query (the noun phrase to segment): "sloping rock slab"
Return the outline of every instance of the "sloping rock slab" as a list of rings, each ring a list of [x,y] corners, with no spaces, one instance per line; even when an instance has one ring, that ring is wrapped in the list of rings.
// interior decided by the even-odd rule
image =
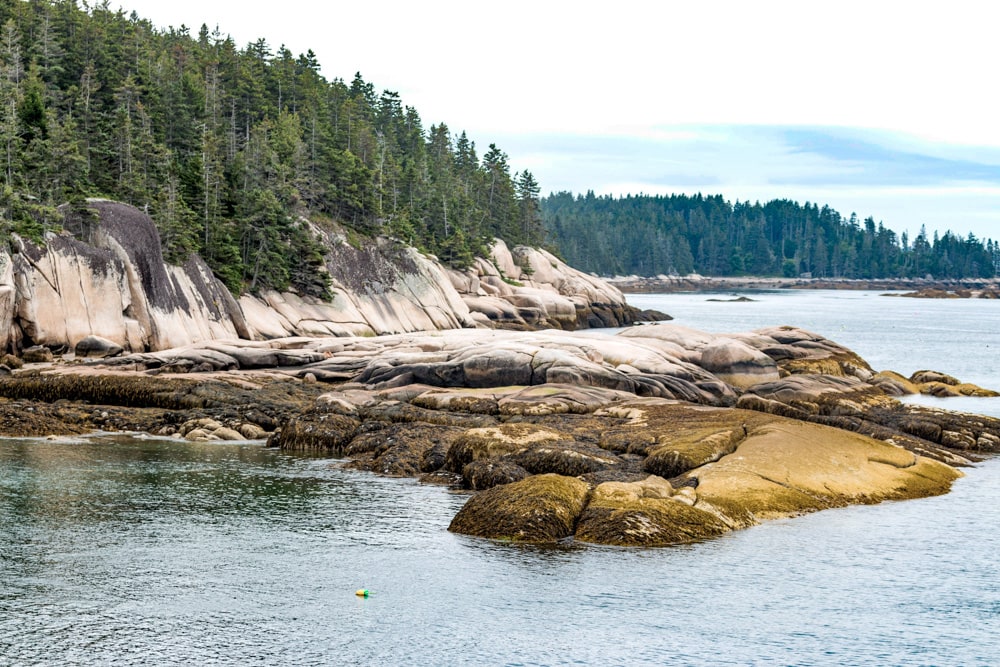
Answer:
[[[693,506],[693,489],[686,487],[676,492],[666,480],[652,476],[643,481],[631,483],[606,482],[597,486],[587,507],[580,519],[575,536],[580,541],[621,546],[654,547],[689,542],[716,536],[729,531],[727,525],[716,516]]]

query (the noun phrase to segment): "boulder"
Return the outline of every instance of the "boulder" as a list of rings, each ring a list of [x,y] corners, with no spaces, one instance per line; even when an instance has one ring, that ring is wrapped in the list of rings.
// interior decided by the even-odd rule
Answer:
[[[446,468],[454,472],[461,473],[465,465],[477,460],[498,458],[524,451],[535,445],[542,443],[552,443],[572,440],[572,436],[529,423],[505,423],[495,426],[470,429],[455,440],[448,452],[446,462]]]
[[[22,358],[25,363],[45,363],[53,361],[53,355],[51,350],[43,346],[37,345],[25,349],[22,353]]]
[[[462,476],[464,484],[467,488],[474,490],[483,490],[519,481],[530,476],[529,472],[512,461],[501,459],[483,459],[474,461],[464,466],[462,470]]]
[[[105,338],[93,335],[89,335],[78,341],[74,349],[75,355],[79,358],[103,358],[116,356],[121,354],[123,350],[121,346]]]
[[[701,352],[701,359],[699,365],[720,379],[734,386],[745,389],[761,382],[773,382],[779,379],[778,367],[774,360],[762,352],[738,340],[719,338],[706,345]]]
[[[531,476],[526,479],[483,491],[469,499],[450,524],[449,531],[467,535],[520,542],[540,543],[555,542],[572,535],[576,523],[586,504],[589,493],[588,484],[576,478],[552,474]]]

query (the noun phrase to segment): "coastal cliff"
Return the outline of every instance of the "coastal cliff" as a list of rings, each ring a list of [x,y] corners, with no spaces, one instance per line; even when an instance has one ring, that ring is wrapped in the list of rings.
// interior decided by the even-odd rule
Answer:
[[[618,289],[571,268],[547,252],[521,247],[510,249],[501,241],[494,242],[491,258],[478,258],[470,269],[458,272],[398,241],[385,238],[355,239],[335,225],[312,228],[326,250],[324,270],[330,279],[329,299],[288,292],[263,291],[234,298],[198,256],[192,256],[180,267],[165,263],[156,229],[148,215],[130,206],[112,201],[90,200],[85,211],[65,210],[64,232],[47,234],[42,245],[14,236],[10,251],[0,251],[0,350],[16,352],[35,345],[60,352],[72,349],[87,336],[97,336],[131,352],[154,351],[221,339],[261,340],[291,336],[367,336],[418,331],[482,327],[571,329],[630,324],[640,316]]]

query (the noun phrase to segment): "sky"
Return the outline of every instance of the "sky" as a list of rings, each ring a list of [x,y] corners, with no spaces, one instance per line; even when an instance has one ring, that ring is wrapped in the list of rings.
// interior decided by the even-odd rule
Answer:
[[[438,0],[361,2],[302,0],[121,0],[116,4],[162,27],[187,25],[195,35],[202,24],[232,36],[239,47],[263,37],[274,49],[285,44],[296,56],[312,48],[326,77],[350,80],[357,71],[379,91],[393,90],[418,111],[426,127],[443,122],[455,133],[465,130],[482,153],[493,142],[508,154],[512,170],[530,169],[546,193],[566,190],[602,194],[717,193],[732,201],[788,199],[826,204],[846,215],[870,216],[913,239],[920,228],[1000,240],[1000,97],[995,72],[1000,56],[991,3],[954,0],[947,3],[842,0],[835,3],[791,1],[613,1],[511,0],[489,4]]]

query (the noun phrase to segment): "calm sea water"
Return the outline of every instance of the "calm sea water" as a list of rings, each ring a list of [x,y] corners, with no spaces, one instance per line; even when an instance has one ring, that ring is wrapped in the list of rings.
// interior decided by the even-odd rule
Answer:
[[[648,551],[576,546],[544,548],[500,544],[448,534],[445,527],[467,497],[440,488],[342,470],[326,459],[286,455],[255,444],[198,444],[105,436],[71,441],[0,440],[0,665],[212,665],[449,664],[736,665],[996,665],[1000,659],[1000,536],[1000,459],[976,466],[944,497],[830,511],[764,525],[699,544]],[[705,295],[635,296],[636,305],[670,311],[680,324],[712,331],[740,331],[771,324],[797,324],[826,334],[863,354],[874,366],[908,372],[929,367],[986,385],[1000,385],[994,350],[1000,347],[1000,302],[890,300],[872,293],[783,292],[754,294],[755,303],[709,303]],[[966,399],[960,408],[1000,415],[997,400]],[[362,586],[372,592],[366,600],[353,595]]]

